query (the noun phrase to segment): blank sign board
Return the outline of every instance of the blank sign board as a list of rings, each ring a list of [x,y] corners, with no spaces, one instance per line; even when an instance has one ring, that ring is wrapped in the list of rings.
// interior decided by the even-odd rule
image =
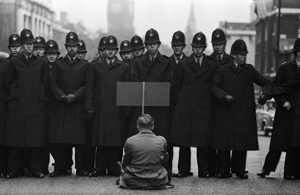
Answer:
[[[145,82],[143,91],[143,82],[117,82],[117,106],[142,106],[143,92],[144,90],[144,106],[169,106],[170,90],[170,83],[166,82]]]

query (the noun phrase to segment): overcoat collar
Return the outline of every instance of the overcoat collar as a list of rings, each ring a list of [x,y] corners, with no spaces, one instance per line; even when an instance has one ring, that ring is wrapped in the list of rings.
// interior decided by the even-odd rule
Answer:
[[[244,71],[244,70],[248,68],[247,65],[248,64],[242,64],[241,63],[240,68],[237,69],[236,66],[232,60],[230,63],[230,66],[229,66],[235,74],[239,74]]]
[[[102,64],[103,68],[108,71],[110,69],[116,66],[121,64],[121,62],[116,56],[115,59],[112,65],[109,66],[107,62],[107,60],[102,60],[103,63]]]
[[[201,63],[201,66],[198,65],[195,61],[193,54],[191,54],[188,58],[188,62],[191,67],[197,74],[195,78],[196,78],[201,75],[205,72],[209,70],[210,68],[210,66],[207,61],[207,57],[204,55],[203,54],[203,59]]]

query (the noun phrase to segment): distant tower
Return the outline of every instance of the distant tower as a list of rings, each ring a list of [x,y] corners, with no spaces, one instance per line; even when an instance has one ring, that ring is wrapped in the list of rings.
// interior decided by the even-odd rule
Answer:
[[[109,0],[107,1],[108,9],[107,13],[108,27],[108,34],[111,34],[115,36],[118,40],[118,44],[119,44],[125,39],[126,39],[130,40],[133,35],[134,37],[135,32],[134,25],[133,27],[134,13],[134,1],[132,0]]]
[[[186,43],[187,45],[191,44],[192,40],[193,37],[196,32],[196,22],[194,12],[194,8],[193,3],[192,1],[191,7],[190,16],[189,14],[188,22],[185,34],[186,39]],[[188,46],[187,48],[186,46],[185,53],[188,55],[192,54],[192,48]]]

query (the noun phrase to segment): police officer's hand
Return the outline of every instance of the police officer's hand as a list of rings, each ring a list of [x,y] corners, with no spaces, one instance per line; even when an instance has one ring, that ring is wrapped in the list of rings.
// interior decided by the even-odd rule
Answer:
[[[91,121],[92,120],[92,116],[95,111],[93,110],[87,110],[84,117],[85,119]]]
[[[62,101],[66,100],[67,98],[67,96],[66,95],[62,95],[60,99]]]
[[[64,101],[68,104],[69,104],[73,103],[76,99],[78,97],[73,94],[69,94],[67,97],[66,101]]]
[[[288,110],[292,109],[291,108],[291,106],[289,102],[288,101],[284,103],[283,106],[285,108]]]
[[[268,98],[266,95],[262,94],[263,95],[260,95],[258,99],[257,99],[259,104],[263,105],[267,102]]]
[[[236,99],[230,95],[227,95],[223,97],[223,101],[228,104],[229,104],[233,103]]]

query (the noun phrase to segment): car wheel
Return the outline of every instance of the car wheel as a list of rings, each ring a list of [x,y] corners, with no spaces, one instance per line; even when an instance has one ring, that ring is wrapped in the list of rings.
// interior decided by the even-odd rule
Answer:
[[[265,136],[268,136],[269,135],[269,131],[268,130],[265,122],[262,122],[261,129],[261,131],[263,131]]]

